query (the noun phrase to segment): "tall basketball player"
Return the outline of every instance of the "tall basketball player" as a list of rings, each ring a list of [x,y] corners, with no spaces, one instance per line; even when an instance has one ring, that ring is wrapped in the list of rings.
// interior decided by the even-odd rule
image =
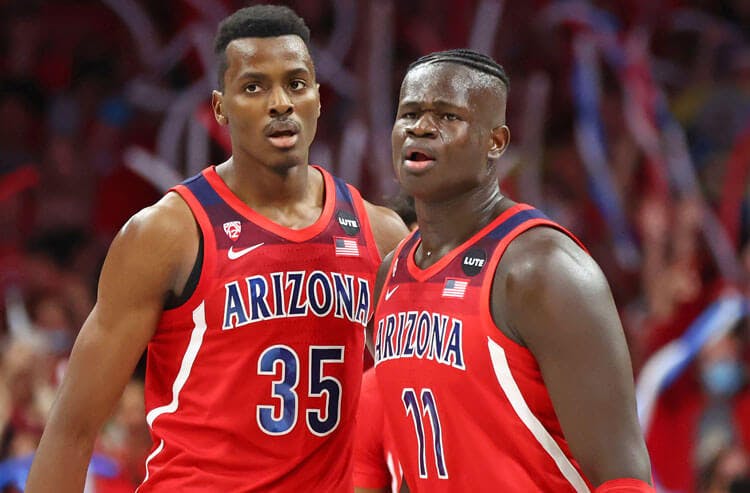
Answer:
[[[377,378],[407,484],[412,492],[470,492],[651,492],[649,460],[636,416],[631,366],[619,319],[604,275],[576,239],[533,207],[515,203],[499,192],[495,163],[509,144],[509,131],[504,118],[509,78],[494,60],[465,49],[427,55],[411,65],[403,82],[392,137],[394,166],[403,189],[414,197],[419,228],[388,257],[379,272],[373,346]]]
[[[97,432],[118,398],[144,348],[148,347],[146,390],[147,421],[154,443],[146,464],[146,477],[138,492],[319,491],[352,492],[353,429],[361,376],[364,329],[372,310],[372,288],[379,260],[408,232],[396,214],[363,201],[355,189],[307,161],[320,110],[318,86],[308,48],[309,32],[302,19],[285,7],[259,6],[238,10],[220,24],[215,46],[219,61],[219,89],[212,94],[216,121],[228,127],[232,142],[232,158],[180,184],[156,204],[135,215],[113,241],[101,275],[97,304],[81,331],[29,477],[27,492],[81,492]]]

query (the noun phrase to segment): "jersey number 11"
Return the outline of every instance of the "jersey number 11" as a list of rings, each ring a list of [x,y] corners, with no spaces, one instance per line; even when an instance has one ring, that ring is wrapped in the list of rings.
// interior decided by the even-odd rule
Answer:
[[[436,403],[431,389],[421,389],[421,405],[414,388],[404,388],[402,394],[402,398],[406,411],[407,416],[411,415],[413,420],[418,444],[419,474],[420,478],[427,478],[426,455],[425,432],[423,417],[429,415],[432,428],[432,435],[435,461],[439,479],[447,479],[448,475],[443,447],[441,425]]]

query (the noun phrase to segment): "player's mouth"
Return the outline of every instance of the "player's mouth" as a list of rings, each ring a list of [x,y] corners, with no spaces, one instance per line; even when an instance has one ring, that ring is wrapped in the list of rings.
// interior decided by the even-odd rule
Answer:
[[[284,150],[294,147],[298,140],[300,130],[300,125],[296,122],[292,120],[273,120],[264,128],[264,134],[273,147]]]
[[[420,172],[428,169],[435,165],[436,161],[435,157],[432,152],[423,148],[407,147],[403,154],[403,162],[406,169],[413,172]]]

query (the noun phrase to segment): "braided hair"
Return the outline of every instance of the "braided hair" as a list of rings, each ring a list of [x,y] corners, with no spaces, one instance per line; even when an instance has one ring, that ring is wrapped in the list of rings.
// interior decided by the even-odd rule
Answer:
[[[447,62],[460,64],[468,67],[472,69],[500,79],[504,86],[506,93],[509,89],[509,78],[503,67],[490,57],[475,51],[468,49],[454,49],[444,51],[436,52],[423,56],[410,64],[406,72],[408,72],[421,65]]]

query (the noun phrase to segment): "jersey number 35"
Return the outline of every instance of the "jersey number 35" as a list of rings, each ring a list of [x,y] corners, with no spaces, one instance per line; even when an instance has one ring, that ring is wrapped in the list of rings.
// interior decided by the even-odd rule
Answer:
[[[258,375],[279,376],[272,384],[272,396],[280,401],[278,405],[258,405],[256,411],[256,419],[259,426],[265,433],[276,436],[286,434],[293,430],[298,420],[299,397],[296,391],[300,378],[299,357],[293,349],[285,345],[276,345],[268,348],[262,353],[258,361]],[[333,376],[324,376],[325,364],[344,363],[344,346],[309,346],[308,397],[327,397],[324,409],[306,409],[305,416],[308,429],[316,436],[325,436],[335,430],[339,423],[342,389],[341,382]]]

